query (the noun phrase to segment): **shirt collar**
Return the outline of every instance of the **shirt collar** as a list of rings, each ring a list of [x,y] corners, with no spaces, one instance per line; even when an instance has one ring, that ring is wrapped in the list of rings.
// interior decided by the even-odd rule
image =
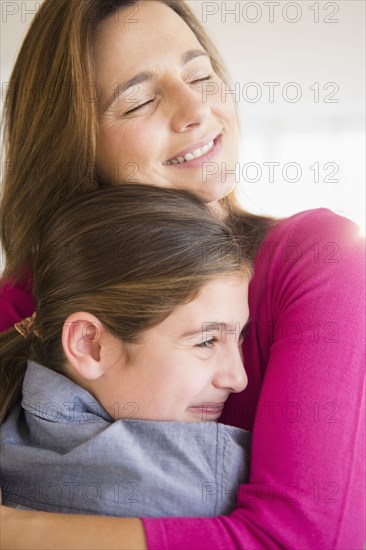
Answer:
[[[22,389],[22,407],[28,412],[37,416],[51,421],[60,423],[69,422],[113,422],[115,421],[96,399],[87,391],[65,376],[33,361],[28,361]]]

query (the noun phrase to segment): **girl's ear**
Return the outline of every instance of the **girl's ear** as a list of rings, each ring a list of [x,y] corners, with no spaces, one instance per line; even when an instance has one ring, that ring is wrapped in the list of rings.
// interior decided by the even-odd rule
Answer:
[[[105,341],[107,336],[106,331],[101,322],[92,314],[85,312],[77,312],[69,316],[64,323],[62,333],[62,344],[64,352],[69,363],[74,368],[78,375],[87,380],[95,380],[103,375],[107,366],[105,361],[102,361],[102,347],[107,344]]]

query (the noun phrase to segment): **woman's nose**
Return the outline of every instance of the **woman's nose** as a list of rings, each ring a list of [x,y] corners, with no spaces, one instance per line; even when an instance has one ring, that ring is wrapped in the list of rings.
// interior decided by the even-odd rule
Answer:
[[[209,103],[204,100],[204,95],[202,89],[198,90],[193,90],[188,84],[181,82],[171,90],[171,129],[176,132],[184,132],[198,127],[205,124],[209,118],[211,111]]]
[[[229,390],[231,392],[238,393],[244,390],[248,384],[248,380],[243,361],[241,349],[241,345],[235,345],[234,343],[230,350],[227,350],[220,359],[220,365],[215,375],[213,382],[215,386]]]

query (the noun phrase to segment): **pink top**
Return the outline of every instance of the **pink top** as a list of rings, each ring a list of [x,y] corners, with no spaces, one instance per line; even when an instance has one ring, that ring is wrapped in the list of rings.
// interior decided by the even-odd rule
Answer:
[[[364,243],[357,226],[349,220],[325,209],[318,209],[297,214],[280,222],[269,232],[258,253],[255,265],[255,273],[250,286],[249,301],[252,321],[244,344],[244,355],[249,381],[246,391],[229,397],[220,421],[253,431],[250,480],[248,484],[239,486],[236,509],[231,515],[209,518],[143,518],[149,550],[247,549],[363,549],[365,540],[365,405],[364,380],[365,348],[365,312]],[[8,324],[32,313],[31,303],[20,286],[11,289],[8,285],[2,288],[1,299],[2,322]],[[225,499],[225,486],[216,488]]]

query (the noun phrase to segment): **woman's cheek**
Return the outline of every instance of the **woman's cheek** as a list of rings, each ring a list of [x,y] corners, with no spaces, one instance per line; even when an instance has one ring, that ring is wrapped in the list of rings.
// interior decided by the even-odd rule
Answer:
[[[96,157],[98,166],[102,174],[110,179],[112,178],[114,170],[114,164],[116,161],[116,144],[119,136],[118,131],[111,128],[105,130],[101,128],[98,138],[97,147],[97,153]]]
[[[116,184],[127,180],[131,181],[132,176],[137,172],[137,167],[139,163],[134,152],[134,147],[126,133],[117,128],[113,129],[109,128],[108,131],[101,131],[98,142],[97,151],[97,163],[101,171],[102,175],[106,176],[110,182]]]

